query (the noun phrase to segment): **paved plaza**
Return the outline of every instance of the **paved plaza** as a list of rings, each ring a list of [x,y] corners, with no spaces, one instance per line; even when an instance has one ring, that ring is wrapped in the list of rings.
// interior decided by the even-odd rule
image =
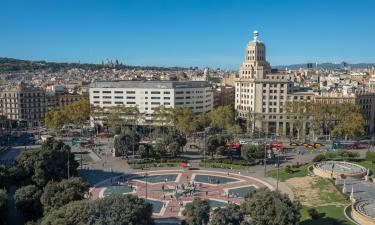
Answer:
[[[207,199],[212,208],[221,207],[229,203],[237,204],[241,204],[246,193],[252,189],[257,188],[266,188],[273,189],[273,187],[265,182],[255,178],[232,173],[215,171],[195,170],[165,170],[161,171],[155,171],[139,172],[131,174],[122,174],[103,181],[97,184],[90,190],[92,199],[102,198],[115,193],[128,194],[133,194],[145,199],[153,205],[153,218],[177,219],[182,217],[182,211],[187,204],[196,198]]]

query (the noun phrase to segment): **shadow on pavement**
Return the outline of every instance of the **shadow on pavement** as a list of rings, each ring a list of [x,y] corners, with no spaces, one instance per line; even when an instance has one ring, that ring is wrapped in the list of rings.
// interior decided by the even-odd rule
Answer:
[[[86,181],[92,186],[100,182],[109,178],[118,176],[123,174],[124,173],[112,172],[101,170],[80,170],[78,173],[80,177],[81,177]]]

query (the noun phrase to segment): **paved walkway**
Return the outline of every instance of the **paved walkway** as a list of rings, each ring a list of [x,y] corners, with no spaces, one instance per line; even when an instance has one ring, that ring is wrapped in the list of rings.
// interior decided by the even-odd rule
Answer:
[[[273,190],[273,187],[261,180],[243,175],[225,172],[202,170],[190,170],[186,171],[180,170],[164,170],[162,171],[147,171],[148,179],[155,177],[165,175],[175,175],[176,179],[156,182],[145,182],[145,179],[138,179],[145,174],[145,171],[131,175],[127,174],[113,178],[108,179],[104,182],[98,184],[97,187],[91,189],[91,195],[93,200],[103,196],[108,187],[114,187],[110,185],[118,185],[119,181],[123,185],[131,186],[136,192],[125,192],[131,193],[146,199],[147,192],[147,199],[152,200],[161,207],[160,212],[153,213],[154,218],[181,218],[181,213],[186,203],[190,202],[195,198],[208,199],[213,205],[212,207],[229,203],[240,204],[243,202],[243,195],[251,188],[262,188],[266,187]],[[174,195],[177,191],[180,195]],[[193,186],[195,191],[188,191],[193,189]]]

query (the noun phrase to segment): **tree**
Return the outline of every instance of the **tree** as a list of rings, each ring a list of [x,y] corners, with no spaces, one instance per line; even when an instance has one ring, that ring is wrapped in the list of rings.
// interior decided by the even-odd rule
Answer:
[[[69,118],[74,124],[83,126],[83,123],[87,121],[90,115],[90,104],[88,100],[79,100],[81,101],[77,101],[68,106],[67,111],[68,109],[69,114],[68,115]]]
[[[218,148],[221,146],[225,146],[225,140],[223,136],[221,135],[211,135],[213,136],[209,136],[206,140],[206,154],[210,154],[212,159],[213,157],[214,159],[214,155],[218,152]]]
[[[6,166],[0,165],[0,188],[5,188],[9,183],[9,175],[8,175],[9,173],[7,169],[4,167]]]
[[[227,129],[231,126],[233,125],[234,121],[235,114],[232,106],[230,105],[226,105],[228,106],[220,106],[213,110],[208,114],[208,116],[210,120],[210,126],[221,129]]]
[[[53,130],[57,133],[59,133],[64,124],[71,123],[82,126],[85,121],[89,118],[90,114],[90,104],[88,100],[81,100],[73,103],[69,105],[61,107],[56,110],[47,112],[45,116],[45,123],[46,127]]]
[[[68,170],[67,164],[69,160],[69,169],[71,175],[75,175],[77,172],[78,163],[74,159],[74,155],[70,153],[70,147],[66,145],[61,141],[49,140],[44,143],[40,149],[32,150],[23,152],[17,157],[16,162],[17,163],[16,167],[20,167],[16,171],[20,172],[19,177],[30,177],[32,182],[37,185],[41,187],[45,186],[50,180],[59,181],[64,178],[67,178]]]
[[[187,218],[186,221],[188,225],[204,225],[208,223],[209,219],[210,206],[207,200],[203,200],[195,198],[192,203],[188,203],[185,208],[182,214]]]
[[[14,195],[15,203],[15,205],[17,209],[26,219],[27,220],[35,220],[39,218],[39,217],[43,215],[43,208],[40,199],[42,195],[42,190],[40,190],[37,186],[33,185],[27,185],[29,186],[24,186],[18,189],[17,190]]]
[[[312,109],[312,103],[305,101],[287,101],[284,106],[290,126],[293,126],[297,131],[297,136],[298,140],[305,137],[306,132],[306,128],[307,122],[311,121]]]
[[[67,204],[57,209],[52,211],[42,218],[40,222],[40,225],[84,225],[88,224],[89,212],[91,205],[89,201],[85,200],[80,200],[82,201],[74,201]]]
[[[5,224],[5,219],[6,215],[7,207],[8,196],[6,190],[4,189],[0,189],[0,224]]]
[[[363,136],[365,132],[364,130],[365,120],[362,112],[360,107],[355,105],[345,104],[344,103],[341,107],[341,111],[339,114],[340,120],[333,130],[331,135],[338,137],[343,137],[346,139],[350,138],[352,139],[358,137]]]
[[[129,195],[114,194],[108,197],[95,201],[89,211],[89,219],[87,224],[92,225],[98,225],[102,224],[111,225],[128,225],[132,224],[143,225],[150,225],[154,224],[152,218],[152,205],[148,203],[145,203],[144,199],[138,198],[137,196]]]
[[[47,184],[44,189],[43,194],[41,197],[41,201],[43,205],[44,209],[44,215],[48,214],[51,210],[56,209],[73,201],[82,200],[88,194],[89,186],[86,182],[83,182],[81,178],[73,178],[68,180],[63,180],[60,182],[54,182],[52,181]]]
[[[191,110],[190,108],[182,107],[177,107],[173,109],[172,110],[172,120],[174,128],[181,134],[186,135],[192,131],[194,130],[194,123],[192,123],[193,119],[193,115]]]
[[[174,157],[175,157],[179,156],[181,152],[180,151],[180,147],[178,143],[179,142],[172,142],[172,143],[168,145],[168,150],[170,154]]]
[[[197,130],[202,130],[206,127],[207,127],[209,123],[208,122],[209,119],[207,114],[205,113],[197,113],[193,118],[193,122],[192,120],[193,125],[192,126],[195,132]]]
[[[222,224],[229,225],[239,225],[244,221],[244,217],[243,213],[238,205],[234,204],[230,204],[226,207],[222,207],[224,208],[219,207],[213,211],[212,218],[210,222],[210,225],[224,225]]]
[[[253,163],[256,161],[254,160],[260,159],[264,157],[264,147],[260,145],[246,144],[248,145],[241,146],[241,157],[248,161],[248,162]]]
[[[233,139],[235,139],[237,135],[241,133],[242,131],[241,125],[240,127],[237,123],[236,125],[231,125],[233,126],[228,127],[228,130]]]
[[[299,224],[300,218],[300,211],[301,205],[297,202],[293,202],[289,199],[287,195],[265,189],[261,189],[259,190],[255,189],[250,191],[245,197],[245,201],[242,203],[241,207],[245,214],[250,215],[252,222],[258,225],[294,225]]]

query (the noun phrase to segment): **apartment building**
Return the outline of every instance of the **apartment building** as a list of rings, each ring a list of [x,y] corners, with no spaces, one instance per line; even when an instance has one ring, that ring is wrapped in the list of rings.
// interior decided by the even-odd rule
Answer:
[[[182,107],[186,107],[191,109],[193,113],[199,113],[211,111],[213,107],[213,94],[212,89],[208,82],[202,81],[120,81],[113,81],[109,82],[96,82],[91,84],[89,92],[90,103],[95,106],[106,109],[112,107],[121,105],[127,107],[138,107],[141,114],[145,115],[146,122],[152,120],[155,107],[164,106],[167,108]]]
[[[340,92],[334,92],[322,93],[315,96],[314,100],[316,103],[327,104],[354,104],[360,106],[363,112],[365,119],[365,127],[364,127],[366,134],[371,134],[375,133],[375,94],[367,91],[359,91],[359,90],[353,93],[347,94]]]
[[[239,70],[239,76],[235,83],[235,108],[239,117],[244,120],[252,118],[253,122],[252,131],[262,131],[269,135],[292,135],[296,132],[292,124],[289,124],[289,119],[284,108],[285,101],[312,101],[314,96],[311,90],[295,87],[288,74],[272,70],[270,65],[266,60],[266,45],[259,39],[259,35],[256,30],[253,34],[253,40],[248,43],[245,52],[245,59]],[[310,123],[306,122],[303,126],[306,128],[310,128]],[[304,129],[308,132],[310,129]]]
[[[60,107],[64,106],[69,105],[77,101],[88,99],[88,96],[83,95],[71,94],[55,94],[53,95],[48,95],[46,96],[47,100],[48,110],[54,110],[59,108]]]
[[[19,125],[28,126],[28,127],[39,126],[44,123],[44,116],[47,111],[47,105],[45,93],[43,89],[30,86],[23,83],[13,86],[9,86],[0,92],[0,115],[5,115],[9,120],[17,121]]]

